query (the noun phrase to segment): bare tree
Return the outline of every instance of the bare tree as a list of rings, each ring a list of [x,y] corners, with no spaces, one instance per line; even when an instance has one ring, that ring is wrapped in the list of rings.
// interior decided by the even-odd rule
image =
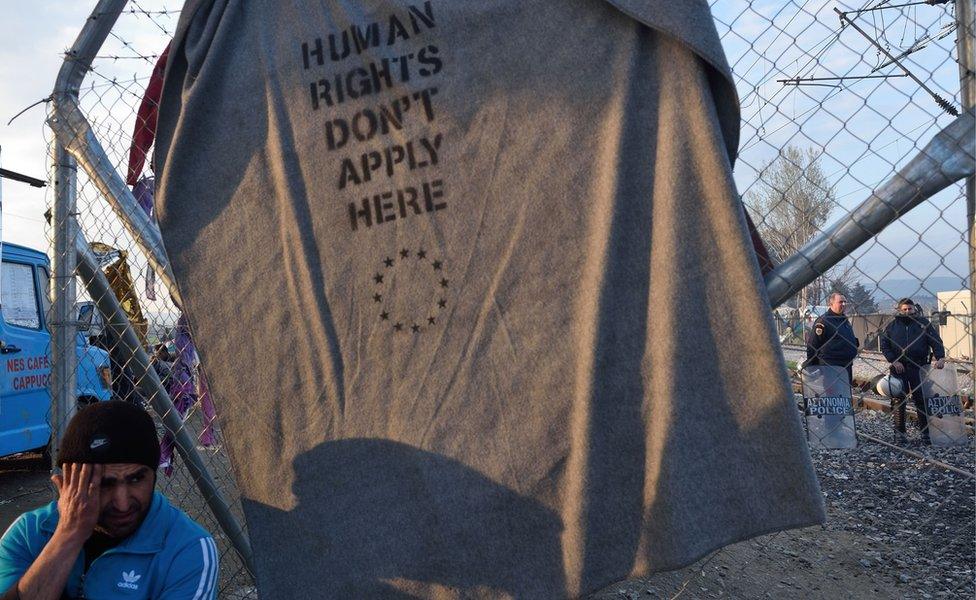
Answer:
[[[819,164],[820,154],[811,148],[805,149],[788,145],[778,156],[763,167],[755,188],[746,194],[745,203],[755,219],[759,233],[776,254],[782,257],[792,256],[808,241],[821,231],[835,205],[835,192]],[[799,292],[794,302],[800,308],[810,304],[822,304],[831,290],[831,282],[825,274]]]

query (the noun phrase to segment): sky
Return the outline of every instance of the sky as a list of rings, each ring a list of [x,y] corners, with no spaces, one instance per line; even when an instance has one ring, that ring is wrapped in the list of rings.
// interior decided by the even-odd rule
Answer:
[[[47,179],[48,167],[46,133],[44,129],[46,110],[43,104],[33,108],[9,125],[8,121],[22,109],[50,95],[65,49],[71,45],[90,9],[87,2],[51,1],[0,0],[0,83],[0,145],[0,163],[4,168],[42,179]],[[43,249],[46,244],[43,214],[46,209],[45,196],[46,191],[8,180],[3,180],[3,240]]]
[[[881,0],[834,2],[803,0],[716,0],[712,2],[717,27],[737,81],[743,113],[742,139],[735,174],[740,193],[750,194],[760,170],[787,144],[822,152],[820,164],[834,188],[838,204],[828,222],[833,222],[860,203],[954,118],[943,111],[929,93],[908,77],[849,80],[840,88],[835,81],[815,82],[832,86],[786,86],[777,79],[893,74],[904,75],[896,66],[874,69],[886,59],[868,40],[849,25],[842,29],[835,8],[846,11],[907,3]],[[961,282],[968,272],[968,247],[965,236],[965,203],[960,186],[953,186],[912,211],[842,263],[868,287],[884,279],[921,279],[944,277]],[[955,22],[951,4],[936,6],[923,5],[865,12],[851,18],[883,48],[896,55],[930,33],[943,33]],[[955,33],[950,34],[909,55],[902,63],[930,90],[958,106],[959,73],[955,57]]]
[[[4,168],[45,180],[50,170],[49,143],[53,136],[45,124],[48,104],[43,103],[30,109],[8,125],[8,121],[23,109],[50,95],[66,50],[70,48],[96,3],[92,0],[0,0],[0,83],[0,163]],[[99,55],[125,58],[100,58],[95,61],[95,72],[86,78],[82,90],[82,102],[113,159],[124,156],[128,142],[121,139],[131,135],[133,117],[144,86],[142,82],[151,72],[155,57],[166,45],[179,14],[154,14],[163,9],[178,11],[182,3],[162,0],[138,0],[129,4],[117,23],[119,37],[110,36]],[[53,188],[39,190],[17,182],[3,180],[3,241],[45,249],[49,237],[43,215],[52,198]],[[79,201],[83,206],[96,200],[94,192],[82,182]],[[128,58],[135,54],[145,55],[148,59]],[[151,19],[139,11],[151,12]],[[116,77],[119,85],[108,83]]]
[[[716,24],[735,74],[743,109],[742,141],[735,174],[740,193],[749,194],[760,171],[788,143],[823,152],[821,165],[834,185],[839,204],[831,222],[859,203],[934,134],[951,121],[924,90],[907,78],[854,81],[843,87],[786,87],[775,79],[866,74],[878,63],[878,52],[849,27],[840,33],[834,6],[848,11],[868,3],[813,0],[712,0]],[[45,104],[37,105],[7,125],[7,121],[21,110],[49,95],[63,58],[95,3],[90,0],[0,0],[0,165],[45,180],[49,167]],[[180,1],[140,0],[130,3],[100,55],[81,98],[112,158],[124,157],[133,116],[154,59],[175,27]],[[945,276],[962,279],[968,271],[964,203],[958,185],[913,211],[844,263],[866,284],[887,279]],[[857,22],[895,53],[952,22],[948,6],[926,6],[864,13]],[[52,190],[38,190],[9,180],[3,182],[3,240],[45,249],[48,237],[43,217]],[[958,71],[953,59],[954,33],[909,57],[905,64],[936,92],[958,104]],[[105,211],[93,189],[81,180],[80,210]],[[96,232],[111,241],[125,236],[120,229]],[[83,227],[98,226],[98,222],[82,216]],[[898,73],[893,67],[877,73]],[[871,0],[872,7],[885,0]]]

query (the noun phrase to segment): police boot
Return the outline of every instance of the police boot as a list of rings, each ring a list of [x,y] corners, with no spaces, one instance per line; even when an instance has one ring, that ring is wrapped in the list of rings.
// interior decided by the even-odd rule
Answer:
[[[905,423],[906,415],[906,406],[904,400],[893,398],[891,404],[894,420],[894,431],[893,440],[895,444],[902,445],[907,444],[906,427]]]
[[[932,443],[929,432],[927,427],[922,430],[921,435],[921,444],[925,446],[931,446]]]
[[[930,446],[932,445],[930,436],[928,419],[923,409],[922,410],[917,411],[917,418],[921,436],[921,443],[926,446]]]

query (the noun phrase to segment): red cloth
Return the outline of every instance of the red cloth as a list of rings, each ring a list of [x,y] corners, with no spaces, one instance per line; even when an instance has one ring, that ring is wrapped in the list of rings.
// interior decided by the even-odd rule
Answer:
[[[159,57],[153,71],[144,96],[139,107],[130,147],[126,182],[130,187],[136,184],[145,164],[148,151],[152,147],[156,133],[158,105],[161,93],[169,49],[169,43],[166,48]]]
[[[748,213],[746,213],[746,218],[749,232],[751,239],[761,270],[762,275],[765,276],[776,267],[757,229]]]

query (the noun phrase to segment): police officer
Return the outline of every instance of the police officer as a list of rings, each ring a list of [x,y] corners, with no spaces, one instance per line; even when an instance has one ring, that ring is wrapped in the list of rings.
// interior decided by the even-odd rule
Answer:
[[[885,357],[891,365],[890,370],[891,374],[900,378],[910,392],[916,409],[922,442],[927,445],[931,443],[927,424],[927,419],[921,387],[921,367],[929,363],[930,357],[934,357],[935,368],[942,369],[945,364],[945,352],[943,343],[936,329],[928,320],[921,316],[920,309],[911,298],[903,298],[898,302],[896,318],[885,327],[880,342],[880,348]],[[906,424],[906,403],[904,399],[895,399],[894,414],[895,440],[899,442],[905,442]]]
[[[828,303],[829,307],[828,311],[817,319],[812,328],[807,334],[807,365],[830,365],[843,367],[847,370],[849,382],[853,383],[852,370],[852,363],[858,352],[859,341],[855,336],[852,326],[845,315],[847,300],[843,294],[835,292],[830,295]]]

